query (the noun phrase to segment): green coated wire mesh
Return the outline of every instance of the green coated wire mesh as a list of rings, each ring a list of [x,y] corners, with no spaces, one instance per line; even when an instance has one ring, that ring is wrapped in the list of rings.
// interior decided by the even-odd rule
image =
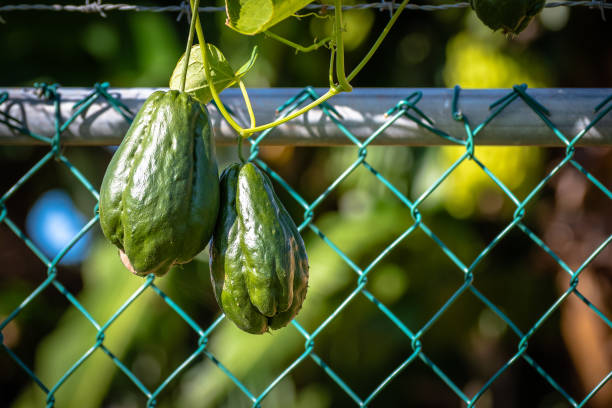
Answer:
[[[357,147],[357,158],[313,201],[304,198],[260,158],[260,144],[272,130],[266,131],[250,139],[250,160],[256,163],[270,175],[303,210],[303,219],[298,221],[300,231],[311,230],[345,262],[354,273],[354,287],[341,303],[312,330],[308,331],[300,323],[300,315],[287,330],[295,330],[304,339],[304,350],[262,391],[256,392],[228,368],[207,346],[225,316],[219,316],[209,327],[201,327],[180,305],[180,301],[172,298],[159,288],[153,275],[146,277],[141,285],[107,321],[98,321],[63,284],[57,269],[58,262],[98,221],[97,207],[93,209],[93,216],[69,244],[50,259],[14,222],[6,205],[13,195],[49,161],[55,160],[64,165],[97,201],[99,192],[63,153],[61,147],[62,132],[95,101],[103,98],[129,122],[133,114],[119,100],[110,95],[108,83],[96,84],[90,94],[76,105],[72,114],[64,121],[59,111],[61,91],[56,85],[35,84],[42,96],[55,105],[55,135],[51,138],[32,133],[23,122],[1,111],[0,123],[49,145],[50,149],[40,160],[0,197],[0,222],[14,233],[45,264],[47,276],[0,324],[1,331],[47,288],[54,287],[96,330],[89,347],[54,384],[42,382],[35,370],[7,345],[0,333],[2,349],[24,371],[46,396],[47,407],[54,406],[56,393],[77,370],[98,350],[102,351],[147,399],[147,406],[153,407],[168,385],[180,377],[189,366],[201,359],[210,359],[235,385],[255,407],[264,405],[270,392],[303,361],[312,360],[358,406],[368,406],[403,371],[420,361],[466,406],[474,406],[488,389],[508,370],[519,362],[527,363],[569,406],[584,407],[612,376],[612,369],[584,396],[576,397],[559,383],[554,372],[549,372],[530,355],[527,343],[569,296],[577,297],[611,329],[612,321],[577,288],[581,274],[597,255],[603,251],[612,239],[611,234],[576,268],[572,268],[539,237],[524,221],[529,206],[550,180],[564,168],[572,166],[608,199],[612,201],[612,192],[575,158],[575,145],[587,131],[612,110],[612,95],[594,107],[595,117],[575,135],[566,135],[560,132],[551,121],[547,109],[530,96],[526,85],[514,86],[505,97],[491,105],[489,118],[474,126],[460,110],[460,87],[455,88],[453,103],[453,118],[464,125],[465,135],[450,134],[436,127],[418,105],[423,94],[415,92],[388,109],[387,122],[364,141],[357,140],[343,124],[332,105],[325,103],[319,107]],[[412,220],[409,226],[365,267],[361,267],[317,226],[314,215],[322,202],[358,168],[369,172],[409,210]],[[478,254],[472,262],[466,263],[439,237],[421,215],[420,207],[462,163],[472,160],[514,205],[514,213],[511,220]],[[449,373],[433,361],[426,351],[424,336],[441,317],[461,298],[471,294],[506,324],[515,336],[516,350],[479,389],[469,395],[454,381]],[[544,250],[569,277],[567,288],[545,312],[534,318],[535,323],[525,331],[477,288],[478,276],[474,270],[511,231],[519,231],[533,244]],[[425,234],[454,265],[464,281],[431,316],[425,324],[416,326],[397,315],[367,288],[369,274],[398,244],[419,231]],[[105,345],[107,331],[126,310],[145,292],[152,292],[160,297],[198,337],[197,348],[155,388],[148,387],[132,370]],[[412,351],[403,361],[399,361],[383,380],[372,384],[371,389],[357,389],[314,350],[319,335],[358,297],[362,297],[377,307],[379,319],[387,319],[402,332]],[[477,135],[509,105],[525,102],[566,147],[564,157],[521,199],[480,160],[476,147]],[[368,160],[368,149],[372,142],[401,117],[407,118],[436,135],[463,147],[465,151],[417,199],[411,199],[379,172]],[[313,88],[305,88],[278,109],[285,115],[318,97]],[[0,104],[10,101],[10,95],[6,93],[0,95]]]

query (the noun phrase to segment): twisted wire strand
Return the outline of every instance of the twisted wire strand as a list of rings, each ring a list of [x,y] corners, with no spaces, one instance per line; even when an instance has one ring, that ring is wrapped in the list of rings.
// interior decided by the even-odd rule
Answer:
[[[143,6],[131,4],[92,2],[87,1],[84,5],[64,4],[17,4],[0,6],[0,12],[21,11],[50,11],[92,13],[98,13],[105,17],[105,12],[116,11],[149,12],[175,12],[184,13],[189,11],[189,2],[183,2],[179,5],[171,6]],[[586,7],[602,9],[612,9],[612,3],[607,3],[603,1],[559,1],[547,3],[545,7],[549,8],[560,7]],[[468,2],[433,5],[425,5],[407,4],[405,9],[427,11],[439,11],[443,10],[470,7]],[[399,8],[399,3],[386,2],[366,3],[342,6],[343,10],[363,10],[368,9],[389,10]],[[225,7],[220,6],[204,6],[199,8],[199,12],[204,13],[225,12]],[[336,8],[331,5],[309,4],[303,10],[333,10]]]

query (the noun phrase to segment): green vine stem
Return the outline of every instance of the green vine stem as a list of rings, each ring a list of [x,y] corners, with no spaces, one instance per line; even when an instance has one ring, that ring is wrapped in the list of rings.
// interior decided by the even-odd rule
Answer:
[[[210,67],[206,55],[205,48],[205,40],[197,9],[193,7],[195,0],[189,0],[193,11],[196,16],[196,31],[200,45],[201,43],[202,59],[209,87],[214,100],[218,107],[220,113],[237,132],[241,138],[245,138],[254,133],[278,126],[301,115],[326,101],[335,95],[344,91],[350,91],[352,88],[349,83],[364,67],[374,54],[410,0],[404,0],[394,14],[381,33],[372,47],[363,59],[346,78],[344,68],[344,52],[342,36],[342,0],[336,0],[335,13],[335,53],[332,47],[332,58],[335,56],[339,86],[331,86],[327,92],[316,100],[287,116],[264,125],[255,126],[245,129],[239,126],[227,111],[220,99],[210,75]],[[242,91],[246,101],[247,95],[246,88]],[[250,104],[248,101],[247,110]],[[249,114],[252,115],[252,108]]]
[[[194,37],[194,32],[196,24],[197,13],[193,13],[190,24],[189,32],[185,54],[184,62],[185,61],[180,84],[180,91],[183,92],[185,91],[186,78],[188,70],[189,60]],[[197,11],[199,4],[199,0],[195,0],[194,4],[191,6]]]
[[[334,31],[336,50],[336,74],[340,91],[344,91],[348,92],[352,91],[352,87],[347,80],[345,72],[344,59],[344,51],[342,17],[342,0],[335,0],[335,12]]]
[[[244,129],[239,126],[227,111],[220,99],[210,75],[210,67],[204,51],[202,53],[202,59],[208,83],[213,99],[217,105],[220,113],[237,132],[240,136],[244,138],[248,137],[252,134],[261,131],[277,126],[299,116],[322,103],[338,93],[339,91],[331,89],[325,94],[315,101],[303,108],[286,117],[261,126],[252,127],[248,129]],[[199,17],[196,17],[196,31],[200,44],[206,44],[204,34],[201,25]],[[197,8],[193,12],[197,14]],[[194,0],[189,0],[192,4]],[[205,48],[201,46],[201,51]]]
[[[329,75],[329,83],[330,89],[333,88],[334,84],[333,68],[334,68],[335,53],[336,49],[334,45],[333,47],[332,45],[330,55]]]
[[[371,58],[379,47],[382,42],[387,35],[390,30],[397,20],[399,16],[409,2],[411,0],[404,0],[393,14],[391,18],[371,48],[366,55],[347,77],[347,80],[350,82],[363,68]]]
[[[332,37],[327,37],[319,41],[317,41],[313,44],[306,47],[291,41],[285,38],[273,33],[270,31],[265,31],[264,35],[268,37],[278,41],[293,48],[298,52],[302,52],[307,53],[316,50],[332,41]]]
[[[298,110],[287,116],[270,123],[263,125],[258,126],[244,130],[247,136],[253,133],[259,132],[267,129],[275,127],[279,125],[287,122],[303,114],[341,92],[335,89],[329,89],[326,93],[317,99],[306,106]]]
[[[211,76],[211,69],[206,54],[207,47],[197,8],[194,8],[194,0],[190,0],[190,4],[192,9],[192,13],[196,16],[196,31],[200,45],[202,62],[204,67],[207,80],[213,99],[215,102],[220,113],[239,134],[239,135],[244,137],[245,130],[239,126],[227,111],[220,99]]]
[[[249,96],[243,81],[239,78],[238,83],[240,88],[246,105],[250,120],[250,128],[254,128],[256,125],[256,120],[252,107]]]

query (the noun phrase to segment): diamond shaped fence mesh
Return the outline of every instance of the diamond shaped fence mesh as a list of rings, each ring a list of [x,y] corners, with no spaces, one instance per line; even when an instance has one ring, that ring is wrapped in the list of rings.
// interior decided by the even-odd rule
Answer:
[[[575,135],[565,135],[551,122],[547,109],[531,97],[525,85],[515,86],[504,98],[491,105],[489,118],[475,126],[459,109],[460,89],[455,87],[453,103],[453,118],[463,124],[465,135],[450,134],[438,128],[418,106],[422,93],[415,92],[388,109],[386,123],[364,140],[357,139],[342,122],[332,105],[326,103],[318,107],[358,149],[352,163],[316,198],[307,200],[265,162],[259,155],[261,143],[273,129],[264,132],[251,138],[249,161],[253,161],[268,173],[303,210],[303,218],[295,221],[302,233],[311,230],[323,243],[331,248],[354,273],[354,286],[339,305],[312,330],[308,330],[301,324],[299,315],[286,330],[295,330],[303,339],[305,348],[262,390],[256,391],[209,349],[209,339],[214,337],[225,316],[220,316],[210,325],[203,327],[181,307],[181,299],[174,299],[161,289],[153,275],[146,277],[138,289],[105,321],[97,320],[62,283],[62,276],[58,274],[57,265],[68,252],[98,221],[97,207],[92,209],[94,215],[63,249],[50,259],[13,220],[6,204],[15,193],[47,163],[54,160],[65,166],[74,176],[74,181],[82,184],[96,201],[99,197],[97,189],[64,154],[61,147],[62,132],[95,101],[102,98],[129,122],[133,115],[121,101],[111,95],[106,84],[96,84],[90,95],[76,104],[70,117],[62,121],[59,109],[61,90],[55,85],[36,84],[41,94],[56,106],[55,135],[51,138],[32,133],[22,121],[0,111],[0,122],[14,130],[49,145],[49,151],[0,197],[0,223],[14,233],[34,254],[46,268],[47,274],[43,281],[14,307],[11,313],[0,322],[0,329],[4,330],[16,318],[47,288],[55,288],[91,325],[95,331],[86,350],[77,360],[69,362],[70,368],[61,374],[56,383],[47,383],[38,376],[36,368],[26,362],[6,344],[1,334],[2,350],[24,371],[46,396],[47,407],[54,406],[56,393],[69,379],[97,351],[105,354],[125,378],[145,396],[149,407],[155,406],[169,384],[181,376],[189,366],[203,359],[209,359],[235,384],[252,406],[265,406],[267,396],[288,375],[307,360],[311,360],[358,406],[366,406],[373,402],[397,376],[420,362],[466,406],[474,406],[502,375],[520,362],[528,364],[552,391],[570,406],[584,407],[612,376],[612,367],[587,394],[577,397],[558,382],[558,373],[546,369],[530,356],[529,341],[569,297],[573,297],[582,302],[612,330],[612,321],[577,288],[582,273],[612,240],[612,235],[607,236],[578,267],[571,268],[524,220],[530,206],[549,181],[563,169],[574,168],[608,200],[612,200],[612,192],[576,159],[576,145],[587,131],[612,110],[612,95],[594,107],[596,113],[592,121]],[[401,234],[379,252],[377,256],[363,268],[342,249],[342,243],[333,242],[315,222],[315,215],[320,205],[346,179],[359,169],[367,171],[408,209],[411,219]],[[507,225],[485,245],[471,262],[467,263],[435,232],[422,215],[421,206],[461,164],[472,161],[503,193],[513,206],[514,213]],[[487,381],[469,393],[455,381],[447,369],[437,364],[428,354],[425,334],[462,298],[471,294],[495,316],[503,321],[514,335],[516,351],[497,368]],[[544,312],[533,316],[533,324],[524,331],[491,299],[478,289],[478,274],[474,271],[505,237],[514,232],[520,233],[529,243],[542,249],[569,276],[566,288]],[[379,263],[403,241],[417,232],[424,234],[455,267],[457,274],[463,281],[424,324],[416,325],[396,314],[368,288],[368,278]],[[148,387],[136,373],[107,347],[108,331],[145,291],[158,296],[198,338],[197,347],[155,388]],[[538,181],[522,200],[478,158],[477,135],[511,104],[526,103],[565,146],[564,157]],[[378,319],[384,320],[401,332],[411,352],[381,379],[376,379],[369,389],[357,388],[314,349],[321,334],[359,297],[368,301],[377,309]],[[410,198],[384,176],[368,159],[368,149],[372,143],[402,116],[434,134],[464,148],[463,153],[415,199]],[[286,115],[318,96],[312,88],[305,88],[277,110]],[[0,96],[0,104],[10,101],[10,95],[6,92]],[[311,269],[311,274],[320,273],[315,269]]]

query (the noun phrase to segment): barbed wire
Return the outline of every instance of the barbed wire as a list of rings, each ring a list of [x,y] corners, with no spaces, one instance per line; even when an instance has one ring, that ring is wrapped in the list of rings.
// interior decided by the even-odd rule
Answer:
[[[94,2],[89,0],[83,5],[67,4],[20,4],[0,6],[0,13],[14,11],[47,11],[93,13],[98,13],[105,17],[105,12],[118,11],[145,12],[171,12],[186,13],[190,10],[188,1],[183,1],[179,5],[167,6],[144,6],[132,4],[104,3],[99,0]],[[601,1],[566,1],[550,2],[546,4],[546,8],[563,7],[587,7],[601,9],[612,9],[612,3]],[[471,7],[467,2],[434,5],[426,4],[422,5],[412,4],[407,4],[405,9],[425,11],[437,11]],[[343,10],[354,10],[377,9],[382,11],[396,9],[400,6],[397,2],[385,1],[376,3],[365,3],[342,6]],[[199,8],[199,12],[204,13],[225,12],[225,6],[204,6]],[[333,5],[311,4],[306,6],[303,10],[335,10]]]

